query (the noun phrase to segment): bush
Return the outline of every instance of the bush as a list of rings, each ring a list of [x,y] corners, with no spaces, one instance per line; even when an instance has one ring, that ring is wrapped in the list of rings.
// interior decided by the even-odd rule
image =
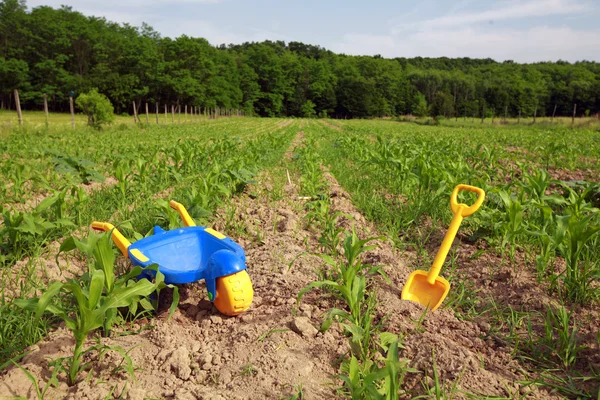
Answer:
[[[413,111],[413,114],[418,117],[424,117],[429,115],[429,108],[426,99],[424,95],[420,93],[417,93],[416,98],[416,104]]]
[[[306,118],[313,118],[317,116],[315,109],[316,105],[310,100],[308,100],[302,105],[301,110],[302,116]]]
[[[100,129],[103,124],[111,123],[115,118],[114,113],[114,109],[109,99],[105,95],[98,93],[97,89],[93,89],[88,93],[81,94],[76,100],[77,106],[88,116],[88,124],[96,129]]]

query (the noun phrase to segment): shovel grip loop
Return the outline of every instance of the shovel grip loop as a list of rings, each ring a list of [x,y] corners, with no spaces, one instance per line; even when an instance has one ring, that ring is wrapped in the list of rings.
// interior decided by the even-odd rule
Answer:
[[[485,191],[477,187],[472,186],[463,184],[458,184],[455,188],[452,193],[450,202],[451,208],[454,214],[460,213],[461,217],[467,217],[473,214],[480,208],[483,203],[485,199]],[[463,190],[468,191],[478,194],[478,198],[473,205],[469,206],[463,203],[458,203],[458,193]]]

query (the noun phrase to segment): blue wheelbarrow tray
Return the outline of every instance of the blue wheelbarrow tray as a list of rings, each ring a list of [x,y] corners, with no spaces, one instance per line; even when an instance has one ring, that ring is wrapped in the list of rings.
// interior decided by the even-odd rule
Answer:
[[[146,267],[157,263],[159,271],[164,275],[166,284],[185,284],[205,279],[210,300],[214,299],[216,295],[216,278],[233,274],[246,269],[246,257],[242,247],[229,238],[211,229],[199,226],[193,226],[167,231],[155,225],[153,235],[133,243],[128,248],[129,257],[133,264]],[[144,276],[151,279],[155,276],[155,271],[144,271]]]

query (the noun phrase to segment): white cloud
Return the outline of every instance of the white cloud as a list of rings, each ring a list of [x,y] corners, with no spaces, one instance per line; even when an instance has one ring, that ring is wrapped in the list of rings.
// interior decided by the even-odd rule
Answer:
[[[172,21],[165,20],[156,24],[154,28],[166,36],[175,37],[182,35],[205,38],[213,45],[228,44],[232,43],[237,44],[245,42],[272,40],[281,40],[288,41],[291,39],[286,36],[266,29],[244,27],[244,32],[230,26],[219,26],[209,21],[203,20],[179,20],[177,24],[173,24]]]
[[[67,2],[74,7],[73,8],[78,10],[91,8],[98,9],[105,9],[109,7],[127,8],[144,7],[148,7],[160,5],[177,4],[215,4],[223,2],[227,0],[129,0],[125,2],[121,0],[104,0],[100,2],[96,0],[78,0]],[[27,5],[31,8],[43,5],[48,5],[54,7],[60,7],[60,5],[65,4],[65,0],[28,0]],[[143,9],[137,11],[143,12]]]
[[[386,57],[413,57],[417,56],[430,57],[456,57],[491,58],[499,61],[510,59],[520,62],[555,61],[559,59],[573,61],[585,59],[600,61],[600,29],[584,31],[578,31],[568,27],[554,27],[542,26],[523,30],[507,29],[486,32],[472,27],[450,30],[431,30],[415,32],[404,37],[392,35],[369,35],[353,34],[345,35],[342,41],[334,46],[332,50],[351,54],[380,54]]]
[[[387,34],[374,35],[359,33],[352,33],[344,35],[341,41],[332,46],[332,50],[352,54],[380,54],[386,57],[413,57],[417,56],[430,57],[460,57],[491,58],[500,61],[510,59],[520,62],[553,61],[560,59],[572,61],[585,59],[592,60],[600,60],[600,28],[580,30],[567,26],[554,26],[540,25],[527,28],[497,28],[487,22],[504,20],[504,21],[556,15],[567,15],[572,16],[583,15],[591,8],[580,0],[504,0],[492,8],[478,12],[451,13],[437,17],[402,24],[397,20]],[[471,0],[463,0],[453,10],[469,5]]]
[[[461,26],[484,22],[526,18],[531,17],[537,17],[553,15],[576,14],[587,10],[587,6],[579,1],[573,0],[535,0],[525,1],[511,0],[502,2],[503,6],[479,12],[451,14],[427,20],[422,23],[423,29],[434,29]]]

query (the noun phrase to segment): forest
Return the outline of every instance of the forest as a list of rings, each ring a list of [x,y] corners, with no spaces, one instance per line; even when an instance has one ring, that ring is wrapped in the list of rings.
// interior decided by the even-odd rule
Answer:
[[[491,59],[449,58],[401,58],[387,59],[380,56],[352,56],[334,53],[318,46],[294,42],[271,42],[211,45],[206,39],[183,36],[176,38],[164,37],[144,23],[141,27],[111,22],[103,18],[84,15],[66,6],[56,9],[46,6],[29,9],[24,0],[2,0],[0,4],[0,105],[3,109],[14,108],[12,91],[18,88],[23,109],[40,110],[46,93],[51,111],[68,111],[70,93],[80,94],[95,88],[109,98],[118,114],[132,113],[132,102],[165,105],[186,105],[204,108],[234,108],[243,110],[246,115],[351,118],[364,118],[404,115],[458,117],[507,116],[571,116],[575,105],[577,116],[600,113],[600,63],[587,61],[572,63],[563,61],[522,64],[511,61],[498,62]]]

